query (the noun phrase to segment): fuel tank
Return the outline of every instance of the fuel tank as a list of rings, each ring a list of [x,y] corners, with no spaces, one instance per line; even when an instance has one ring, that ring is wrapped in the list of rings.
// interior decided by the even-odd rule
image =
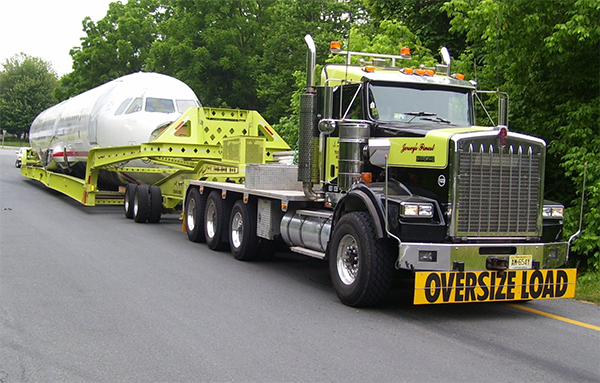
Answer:
[[[29,137],[31,146],[47,169],[80,177],[84,177],[87,158],[90,148],[97,147],[136,145],[151,141],[155,130],[159,127],[174,121],[190,107],[200,106],[200,102],[192,90],[183,82],[167,75],[155,73],[140,72],[121,77],[80,94],[49,108],[38,115],[31,125]],[[100,175],[100,181],[105,187],[112,188],[131,182],[151,182],[141,179],[145,174],[105,173]],[[133,160],[126,166],[150,166],[139,161],[135,164]]]

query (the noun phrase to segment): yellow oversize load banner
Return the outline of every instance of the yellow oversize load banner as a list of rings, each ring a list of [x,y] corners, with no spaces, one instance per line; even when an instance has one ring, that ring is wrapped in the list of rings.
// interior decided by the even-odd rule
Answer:
[[[526,300],[553,298],[571,298],[575,296],[576,276],[576,269],[559,269],[537,270],[477,271],[451,272],[416,272],[415,286],[414,305],[427,304],[460,303],[499,301]]]

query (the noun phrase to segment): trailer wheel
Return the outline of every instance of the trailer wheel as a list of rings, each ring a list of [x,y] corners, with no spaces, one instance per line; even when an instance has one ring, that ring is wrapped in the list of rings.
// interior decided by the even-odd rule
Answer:
[[[135,222],[140,223],[145,223],[148,219],[150,208],[149,189],[149,185],[141,184],[137,186],[134,196],[133,211],[133,217]]]
[[[189,193],[186,200],[185,217],[187,235],[190,241],[204,243],[205,241],[204,219],[205,219],[206,194],[200,194],[199,189],[197,188],[192,188]]]
[[[387,296],[393,282],[395,256],[393,248],[387,240],[377,238],[374,224],[371,217],[368,213],[359,211],[346,214],[339,221],[335,227],[329,250],[329,266],[330,274],[334,287],[339,298],[344,304],[355,307],[373,306],[379,303]]]
[[[137,186],[137,184],[131,183],[126,185],[126,188],[124,198],[124,213],[126,218],[128,219],[132,219],[133,217],[133,204],[135,193]]]
[[[231,209],[231,201],[221,198],[221,194],[217,191],[212,191],[207,198],[204,223],[204,229],[206,242],[209,248],[213,250],[225,250],[228,246],[228,231],[229,227],[228,223]]]
[[[250,261],[255,260],[258,256],[259,239],[256,234],[256,203],[248,202],[246,205],[242,200],[238,200],[234,205],[231,214],[229,228],[229,240],[231,252],[237,260],[244,261]]]
[[[162,210],[162,192],[160,187],[152,185],[149,189],[150,195],[149,212],[148,223],[157,223],[160,221]]]

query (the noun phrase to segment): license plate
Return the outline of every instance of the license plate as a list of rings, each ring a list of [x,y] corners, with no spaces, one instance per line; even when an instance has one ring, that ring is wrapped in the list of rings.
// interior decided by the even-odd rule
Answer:
[[[509,259],[509,266],[508,268],[512,270],[517,269],[531,269],[532,267],[532,255],[511,255]]]

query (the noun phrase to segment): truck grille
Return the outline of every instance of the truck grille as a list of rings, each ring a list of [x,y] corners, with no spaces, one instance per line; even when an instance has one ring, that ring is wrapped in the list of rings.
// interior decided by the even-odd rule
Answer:
[[[541,157],[538,147],[518,145],[510,145],[499,150],[492,145],[478,144],[471,144],[459,153],[458,186],[456,221],[456,236],[501,237],[515,236],[522,237],[539,236],[541,230],[538,220],[540,210],[542,181],[540,165]]]

